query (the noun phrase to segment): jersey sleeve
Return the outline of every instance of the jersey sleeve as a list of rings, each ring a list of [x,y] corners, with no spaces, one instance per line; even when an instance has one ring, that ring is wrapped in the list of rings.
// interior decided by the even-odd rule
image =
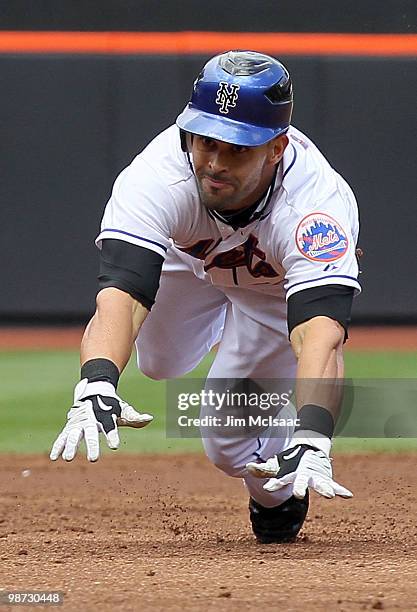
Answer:
[[[356,255],[356,243],[358,235],[358,221],[356,203],[346,201],[341,195],[337,194],[328,199],[317,204],[312,211],[292,215],[287,226],[289,230],[282,259],[282,264],[285,270],[285,283],[286,299],[297,292],[306,289],[336,284],[351,287],[358,293],[361,289],[358,279],[359,271]]]
[[[155,170],[139,157],[118,176],[115,182],[110,199],[106,206],[101,225],[101,230],[96,240],[96,244],[100,248],[104,239],[118,239],[151,250],[165,258],[166,252],[171,243],[170,239],[173,234],[177,215],[174,201],[168,189],[159,178]]]

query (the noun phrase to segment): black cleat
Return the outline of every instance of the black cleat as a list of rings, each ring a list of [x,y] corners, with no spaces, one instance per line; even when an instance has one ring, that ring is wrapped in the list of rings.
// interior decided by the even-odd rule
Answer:
[[[292,496],[279,506],[268,508],[263,507],[250,497],[249,504],[250,518],[253,532],[258,542],[264,544],[293,542],[300,530],[303,524],[307,514],[309,505],[309,494],[307,490],[306,496],[301,500]]]

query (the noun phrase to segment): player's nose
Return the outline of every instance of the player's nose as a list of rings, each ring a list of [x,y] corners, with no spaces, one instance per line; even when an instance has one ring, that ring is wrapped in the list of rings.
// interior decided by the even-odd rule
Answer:
[[[228,170],[228,165],[227,156],[221,150],[213,152],[208,161],[208,165],[210,169],[213,173],[216,173]]]

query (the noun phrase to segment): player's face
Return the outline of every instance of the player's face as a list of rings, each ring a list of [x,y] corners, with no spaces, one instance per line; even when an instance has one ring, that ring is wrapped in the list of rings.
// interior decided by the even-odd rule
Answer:
[[[194,135],[192,142],[193,163],[201,200],[205,207],[221,212],[233,211],[246,208],[254,203],[267,189],[272,179],[276,165],[281,158],[288,143],[288,137],[283,135],[266,144],[255,147],[247,147],[227,143],[207,137]]]

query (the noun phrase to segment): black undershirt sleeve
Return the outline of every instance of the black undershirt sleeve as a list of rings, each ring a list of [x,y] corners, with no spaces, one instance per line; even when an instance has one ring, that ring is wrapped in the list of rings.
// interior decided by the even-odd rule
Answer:
[[[158,289],[162,265],[164,260],[162,256],[151,250],[116,239],[104,239],[102,244],[99,273],[98,277],[100,290],[109,287],[115,287],[129,294],[150,311],[155,301],[155,297]]]
[[[287,317],[288,331],[289,335],[296,326],[316,316],[326,316],[339,322],[343,327],[345,331],[345,342],[348,337],[348,329],[351,317],[351,311],[354,292],[353,288],[342,285],[326,285],[302,290],[291,295],[287,303],[288,312]]]

